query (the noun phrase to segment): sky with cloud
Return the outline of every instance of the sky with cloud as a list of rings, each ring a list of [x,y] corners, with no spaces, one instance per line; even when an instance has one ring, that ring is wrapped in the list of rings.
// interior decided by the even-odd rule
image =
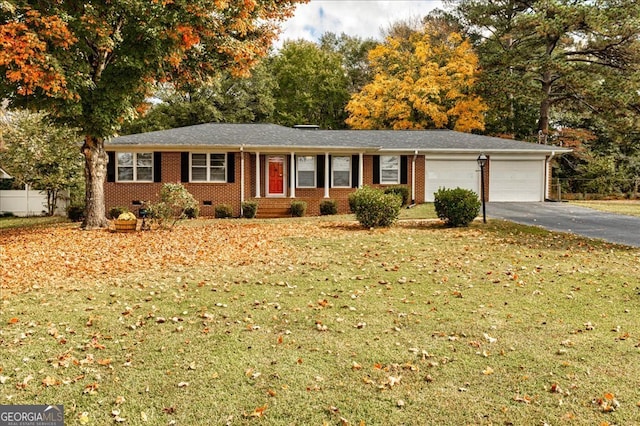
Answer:
[[[392,0],[388,1],[350,0],[311,0],[309,3],[298,5],[294,17],[284,22],[281,26],[283,31],[278,44],[287,39],[301,39],[316,41],[324,32],[342,33],[363,38],[381,39],[381,30],[387,29],[392,23],[402,20],[413,18],[421,18],[435,8],[442,8],[442,2],[438,0]]]

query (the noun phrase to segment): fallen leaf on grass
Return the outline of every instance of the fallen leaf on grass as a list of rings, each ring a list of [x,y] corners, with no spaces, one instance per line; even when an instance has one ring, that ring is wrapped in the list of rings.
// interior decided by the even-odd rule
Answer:
[[[402,376],[395,377],[393,376],[389,376],[387,379],[387,383],[389,387],[390,388],[391,388],[400,383]]]
[[[620,404],[612,393],[604,393],[603,397],[595,398],[593,401],[594,404],[598,405],[598,406],[602,412],[612,412],[619,408]]]
[[[483,375],[491,375],[495,372],[494,371],[491,367],[487,366],[482,372]]]
[[[118,410],[113,410],[112,413],[111,413],[114,418],[114,421],[117,423],[122,423],[126,422],[126,418],[121,417],[120,415],[120,411]]]
[[[85,425],[89,423],[89,421],[90,421],[88,412],[82,412],[79,416],[79,423],[83,425]]]
[[[97,394],[97,389],[99,388],[99,384],[94,382],[95,383],[93,383],[86,385],[83,391],[84,394],[88,394],[93,395]]]
[[[56,379],[52,377],[48,376],[42,380],[42,383],[45,388],[46,387],[54,386],[60,384],[60,382]]]
[[[494,338],[490,336],[486,333],[483,333],[484,338],[491,344],[491,343],[495,343],[497,340],[497,338]]]
[[[517,395],[512,399],[517,402],[521,402],[526,404],[530,404],[532,402],[532,398],[529,396],[525,394],[524,396]]]
[[[21,389],[26,389],[29,383],[33,378],[33,376],[32,375],[28,375],[20,382],[16,384],[16,388]]]
[[[251,417],[260,418],[264,416],[267,408],[267,406],[266,404],[263,406],[255,408],[253,412],[248,415],[245,416],[247,417]]]

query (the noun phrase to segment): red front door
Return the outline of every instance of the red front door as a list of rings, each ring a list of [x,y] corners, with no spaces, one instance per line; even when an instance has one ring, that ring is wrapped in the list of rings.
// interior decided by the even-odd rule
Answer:
[[[269,179],[268,182],[269,187],[268,194],[271,195],[284,195],[284,157],[269,157],[268,166]]]

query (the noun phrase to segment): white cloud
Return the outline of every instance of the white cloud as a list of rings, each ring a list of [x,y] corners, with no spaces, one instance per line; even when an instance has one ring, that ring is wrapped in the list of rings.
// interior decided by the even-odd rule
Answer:
[[[296,10],[295,16],[284,22],[281,26],[283,30],[278,45],[287,39],[303,39],[315,41],[325,32],[332,32],[338,34],[345,33],[349,35],[370,38],[380,39],[382,31],[386,29],[394,22],[414,18],[420,18],[426,15],[435,8],[442,8],[442,2],[438,0],[412,0],[370,1],[362,0],[358,1],[346,0],[312,0],[308,3],[299,5]]]

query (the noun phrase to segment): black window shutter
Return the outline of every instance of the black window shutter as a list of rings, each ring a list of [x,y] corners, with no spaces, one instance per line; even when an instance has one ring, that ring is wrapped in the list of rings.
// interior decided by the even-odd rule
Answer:
[[[323,155],[318,155],[317,158],[317,171],[316,169],[317,175],[317,188],[322,188],[324,187],[325,175],[325,156]]]
[[[400,157],[400,183],[403,184],[407,184],[408,182],[408,156],[404,155]]]
[[[115,182],[116,180],[116,157],[115,152],[111,151],[108,151],[107,154],[108,154],[107,175],[107,182]]]
[[[377,156],[373,156],[373,184],[380,184],[380,157],[376,155]]]
[[[352,155],[352,188],[357,188],[359,183],[359,155]]]
[[[181,155],[181,182],[189,182],[189,174],[190,176],[189,169],[189,152],[182,152]]]
[[[162,156],[161,152],[154,152],[154,165],[153,163],[154,171],[154,182],[161,182],[162,180],[162,173],[161,168]]]
[[[235,154],[233,153],[228,153],[227,156],[227,183],[234,183],[235,181]]]

